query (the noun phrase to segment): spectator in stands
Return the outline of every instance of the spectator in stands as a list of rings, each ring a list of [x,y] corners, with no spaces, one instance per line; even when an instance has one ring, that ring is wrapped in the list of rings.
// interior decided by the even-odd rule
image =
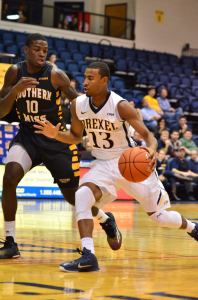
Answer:
[[[146,147],[146,144],[141,135],[136,131],[134,131],[133,138],[137,146],[141,146]]]
[[[164,150],[162,149],[158,151],[157,154],[156,170],[157,170],[159,178],[163,183],[167,191],[168,191],[168,181],[165,175],[165,173],[167,162],[166,154]]]
[[[150,87],[148,90],[147,96],[146,94],[143,99],[144,100],[146,100],[149,108],[153,109],[154,110],[161,116],[163,115],[163,112],[159,105],[158,101],[155,97],[156,93],[156,91],[155,87]]]
[[[74,15],[68,15],[64,16],[61,16],[60,18],[58,27],[61,28],[65,29],[70,30],[78,31],[78,16]],[[62,20],[63,18],[63,22]]]
[[[193,140],[192,136],[192,131],[189,129],[187,129],[184,133],[182,138],[180,140],[181,144],[185,149],[187,155],[190,155],[192,150],[197,150],[197,148],[196,144]]]
[[[164,130],[161,132],[160,139],[158,141],[158,151],[162,149],[165,153],[167,158],[169,156],[170,156],[172,152],[171,151],[172,147],[171,149],[169,134],[169,131],[168,130]]]
[[[2,20],[6,20],[6,18],[8,14],[9,9],[8,4],[7,2],[3,1],[2,6]]]
[[[73,16],[72,20],[68,25],[68,29],[71,30],[78,31],[78,17],[77,16]]]
[[[161,117],[161,115],[154,110],[154,109],[150,107],[148,103],[148,99],[144,97],[142,104],[143,108],[142,107],[141,112],[143,119],[143,120],[145,124],[149,129],[155,133],[157,132],[158,125],[158,121]]]
[[[80,86],[79,87],[79,82],[75,79],[74,78],[70,80],[70,85],[77,90],[79,95],[83,93],[81,93],[79,92]]]
[[[64,120],[66,124],[71,124],[71,117],[70,106],[71,102],[70,101],[66,96],[62,94],[61,99],[61,101],[63,113]],[[70,86],[75,89],[78,93],[79,95],[82,93],[79,93],[78,88],[79,88],[78,83],[78,81],[74,79],[71,79],[70,82]]]
[[[180,116],[183,114],[183,110],[180,107],[176,109],[172,107],[168,98],[168,91],[166,87],[162,87],[160,90],[160,94],[158,98],[157,99],[160,107],[164,114],[164,118],[165,118],[169,126],[170,128],[170,126],[178,121]]]
[[[26,6],[22,1],[19,5],[18,10],[19,19],[18,20],[19,23],[27,23],[28,19],[27,12],[28,11]]]
[[[49,53],[47,60],[47,62],[51,63],[54,67],[58,67],[56,65],[57,55],[54,53]]]
[[[165,174],[167,177],[170,183],[173,200],[182,200],[178,197],[177,192],[177,184],[180,184],[180,187],[184,186],[185,190],[184,191],[184,196],[186,200],[195,200],[194,196],[193,195],[193,185],[192,174],[190,170],[190,167],[189,162],[185,157],[186,153],[184,147],[180,147],[180,148],[177,153],[176,157],[172,158],[168,161]]]
[[[129,104],[133,107],[131,108],[135,108],[137,112],[138,113],[140,118],[143,120],[142,113],[141,115],[141,110],[139,108],[135,107],[135,102],[133,100],[129,100]]]
[[[186,130],[190,128],[190,127],[187,121],[187,118],[183,115],[184,116],[180,116],[178,122],[178,124],[174,125],[176,126],[173,126],[172,130],[176,130],[179,131],[180,137],[181,138]]]
[[[163,117],[159,119],[158,122],[158,127],[156,135],[156,138],[159,139],[160,137],[161,132],[164,130],[168,130],[167,123],[166,125],[166,121]]]
[[[171,156],[174,156],[172,157],[176,156],[176,154],[180,148],[181,146],[181,141],[179,139],[179,132],[177,130],[173,130],[170,135],[170,140],[171,152]]]
[[[198,174],[198,150],[192,150],[190,155],[189,164],[190,170],[195,173]]]

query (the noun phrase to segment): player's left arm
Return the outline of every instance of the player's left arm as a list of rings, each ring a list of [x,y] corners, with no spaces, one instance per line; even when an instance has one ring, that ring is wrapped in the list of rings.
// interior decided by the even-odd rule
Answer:
[[[53,68],[51,74],[52,85],[57,89],[59,89],[65,94],[67,98],[71,101],[74,99],[79,95],[75,89],[70,85],[70,81],[66,73],[61,70],[57,68]]]
[[[155,160],[155,156],[157,148],[157,141],[152,132],[150,132],[143,122],[142,119],[135,109],[126,101],[120,101],[118,105],[118,111],[120,116],[123,120],[128,122],[143,138],[145,140],[147,147],[148,150],[152,158]]]

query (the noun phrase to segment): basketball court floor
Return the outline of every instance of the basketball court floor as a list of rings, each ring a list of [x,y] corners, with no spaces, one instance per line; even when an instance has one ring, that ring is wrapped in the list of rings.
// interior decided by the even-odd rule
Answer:
[[[21,258],[9,260],[0,260],[0,300],[28,300],[32,299],[41,300],[71,299],[90,300],[116,299],[133,300],[141,299],[160,300],[174,299],[191,300],[198,299],[198,243],[187,235],[184,231],[157,228],[147,216],[138,204],[132,201],[115,202],[105,207],[105,211],[113,211],[123,235],[123,244],[121,250],[113,252],[108,246],[105,235],[96,220],[94,234],[95,248],[101,271],[88,273],[68,273],[60,271],[58,267],[61,262],[72,260],[79,257],[76,248],[80,246],[78,233],[72,208],[63,200],[52,200],[28,201],[21,200],[18,205],[17,224],[17,240],[21,253]],[[188,218],[198,222],[198,206],[196,202],[187,204],[175,204],[172,208],[179,211]],[[2,215],[2,211],[0,211],[0,234],[3,238]]]

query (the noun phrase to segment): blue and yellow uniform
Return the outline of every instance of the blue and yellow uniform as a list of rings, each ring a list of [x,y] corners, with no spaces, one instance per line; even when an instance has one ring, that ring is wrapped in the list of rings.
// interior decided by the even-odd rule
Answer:
[[[61,91],[54,88],[51,82],[51,78],[52,64],[46,63],[38,73],[28,74],[26,62],[25,61],[17,64],[18,71],[17,76],[17,81],[19,81],[21,77],[34,77],[40,83],[34,88],[28,88],[22,92],[18,93],[16,100],[16,110],[20,123],[20,130],[12,142],[12,144],[19,144],[23,146],[28,153],[32,161],[32,167],[33,167],[42,163],[48,168],[54,178],[54,180],[61,188],[68,187],[77,187],[79,180],[79,159],[76,145],[68,145],[35,133],[33,125],[36,119],[44,120],[48,120],[53,124],[61,123],[61,130],[66,130],[64,125],[61,105],[60,101]]]

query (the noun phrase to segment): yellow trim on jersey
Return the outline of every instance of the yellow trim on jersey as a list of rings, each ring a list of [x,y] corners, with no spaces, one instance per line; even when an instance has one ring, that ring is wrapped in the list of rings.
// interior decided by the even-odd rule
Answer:
[[[75,171],[74,173],[74,177],[79,177],[80,175],[80,171]]]
[[[78,151],[73,151],[73,155],[77,155],[78,153]]]
[[[78,163],[72,163],[72,170],[78,170],[80,166],[80,165],[79,161]]]
[[[78,156],[73,156],[72,158],[72,162],[78,162]]]
[[[69,146],[69,148],[71,151],[76,150],[77,150],[77,148],[75,144],[73,144]]]
[[[57,99],[56,100],[56,105],[60,105],[61,103],[61,99],[59,98]]]

